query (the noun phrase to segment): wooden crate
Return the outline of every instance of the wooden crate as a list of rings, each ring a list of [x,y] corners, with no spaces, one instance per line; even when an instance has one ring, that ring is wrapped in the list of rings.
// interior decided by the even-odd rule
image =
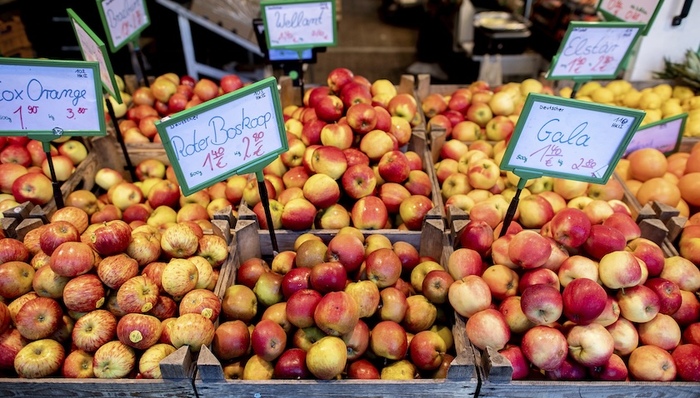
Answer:
[[[464,330],[465,324],[457,322],[453,327],[453,334],[457,354],[453,362],[446,379],[420,379],[405,381],[373,380],[334,380],[330,381],[312,380],[279,380],[257,381],[225,379],[221,363],[206,346],[202,348],[197,361],[198,371],[195,380],[195,388],[200,398],[236,395],[241,396],[272,397],[316,397],[339,396],[348,397],[389,396],[424,397],[428,392],[440,396],[454,396],[467,397],[476,396],[478,381],[474,364],[474,355],[466,341]],[[237,243],[234,262],[238,264],[250,258],[271,256],[272,252],[263,235],[253,220],[239,220],[235,230],[235,239]],[[385,234],[391,242],[404,241],[412,243],[421,248],[421,255],[440,254],[436,258],[446,264],[444,236],[425,231],[420,243],[406,238],[407,235],[399,232]],[[293,250],[293,241],[289,235],[287,239],[280,240],[280,250]],[[225,277],[220,277],[220,281],[228,283],[226,287],[235,282],[235,269]],[[315,231],[327,243],[336,234]],[[365,231],[366,235],[380,231]]]
[[[127,165],[125,156],[121,146],[118,142],[115,135],[112,133],[102,137],[96,137],[92,139],[91,144],[95,151],[100,155],[101,161],[103,166],[112,168],[123,173],[125,179],[132,180],[126,167]],[[127,152],[132,166],[136,167],[141,161],[152,158],[162,161],[166,166],[171,164],[161,143],[141,143],[139,144],[126,144]]]
[[[700,383],[694,382],[675,382],[613,381],[556,381],[534,380],[511,380],[513,370],[510,362],[496,351],[489,348],[484,352],[475,349],[476,360],[481,379],[479,398],[501,397],[518,398],[543,397],[570,397],[611,398],[615,397],[638,398],[666,397],[683,398],[690,398],[697,397],[700,390]]]
[[[164,359],[160,364],[162,379],[134,379],[130,378],[114,379],[74,379],[51,377],[38,379],[0,378],[0,389],[2,397],[19,397],[28,396],[53,398],[66,396],[77,397],[144,397],[163,398],[198,397],[195,391],[193,382],[196,369],[195,365],[198,354],[191,352],[187,346],[183,346]],[[204,234],[213,234],[223,237],[229,244],[229,257],[220,269],[220,278],[217,282],[217,286],[225,286],[230,270],[234,268],[235,243],[233,239],[232,231],[235,221],[230,215],[230,209],[222,209],[212,220],[213,230],[205,230]],[[44,224],[43,219],[27,216],[27,210],[35,208],[28,203],[15,209],[4,212],[4,219],[20,221],[16,229],[27,232]]]

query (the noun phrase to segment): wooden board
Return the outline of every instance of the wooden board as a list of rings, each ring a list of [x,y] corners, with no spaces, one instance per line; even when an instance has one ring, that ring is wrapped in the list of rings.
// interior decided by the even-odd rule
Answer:
[[[500,398],[504,397],[513,398],[529,398],[533,397],[552,398],[556,397],[611,398],[662,398],[666,397],[683,398],[696,398],[700,389],[700,383],[688,382],[676,382],[608,381],[557,381],[535,380],[511,380],[512,368],[509,361],[494,350],[488,349],[486,353],[475,350],[476,359],[479,371],[482,372],[479,394],[479,398]]]
[[[56,378],[52,377],[37,379],[0,378],[0,395],[4,397],[48,397],[52,398],[65,397],[143,397],[163,398],[196,397],[193,382],[194,369],[192,356],[187,347],[182,347],[161,361],[161,372],[164,378],[159,380],[139,379],[76,379]]]
[[[206,346],[202,348],[197,361],[197,374],[195,380],[195,388],[199,398],[229,396],[282,397],[358,397],[381,396],[424,397],[428,391],[436,396],[475,397],[478,384],[477,373],[474,367],[474,355],[466,341],[463,322],[452,327],[457,355],[453,362],[446,379],[422,379],[403,381],[375,380],[335,380],[331,381],[309,380],[279,380],[257,381],[225,379],[221,363]],[[266,251],[255,221],[243,218],[238,220],[235,231],[237,246],[235,254],[236,264],[253,257],[258,257]],[[441,246],[437,258],[446,265],[445,247]],[[401,234],[394,233],[386,236],[393,242],[403,240]],[[227,279],[229,284],[235,283],[235,270],[227,277],[220,277],[221,280]],[[325,240],[330,239],[334,234],[320,232],[320,236]],[[425,232],[425,239],[431,239],[429,232]],[[283,250],[292,249],[285,246]],[[447,243],[442,239],[441,244]],[[421,246],[421,242],[416,243]]]

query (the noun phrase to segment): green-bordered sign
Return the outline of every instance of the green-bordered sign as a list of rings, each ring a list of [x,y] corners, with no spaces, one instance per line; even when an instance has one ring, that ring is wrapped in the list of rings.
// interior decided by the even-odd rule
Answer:
[[[613,79],[617,77],[631,51],[645,24],[639,23],[613,22],[583,22],[573,21],[569,25],[565,36],[560,45],[558,52],[553,58],[547,77],[552,80],[563,79],[581,80],[604,79]]]
[[[9,58],[0,58],[0,135],[52,134],[57,135],[104,135],[106,131],[102,89],[97,62]]]
[[[617,107],[589,102],[538,94],[529,94],[503,158],[501,169],[511,171],[524,179],[532,179],[543,175],[602,184],[606,183],[632,137],[645,115],[644,111],[628,108]]]
[[[150,20],[145,0],[97,0],[97,4],[101,19],[106,32],[111,51],[115,52],[129,42],[135,41],[139,36],[150,24]]]
[[[646,24],[643,34],[646,34],[653,23],[663,3],[663,0],[600,0],[597,5],[597,11],[601,13],[606,20],[613,21],[637,22]]]
[[[302,0],[298,1],[268,0],[261,3],[261,12],[264,24],[267,44],[269,49],[297,49],[301,50],[309,48],[335,46],[337,28],[335,10],[335,0],[325,1]]]
[[[640,127],[633,136],[623,155],[625,157],[635,150],[645,148],[654,148],[659,150],[667,155],[677,151],[680,146],[687,117],[686,112],[678,115],[647,124]]]
[[[97,62],[99,66],[99,73],[100,79],[105,90],[121,104],[122,102],[119,88],[115,78],[105,45],[97,36],[75,13],[72,9],[67,9],[76,37],[79,43],[84,60]]]
[[[235,174],[245,174],[260,170],[288,148],[281,104],[276,79],[271,77],[265,79],[156,122],[156,126],[169,160],[173,167],[182,191],[186,195],[193,193]]]

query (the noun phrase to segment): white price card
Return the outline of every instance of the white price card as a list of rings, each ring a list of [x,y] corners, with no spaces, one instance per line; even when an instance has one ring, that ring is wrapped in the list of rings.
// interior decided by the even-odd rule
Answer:
[[[645,24],[617,22],[571,22],[557,53],[554,57],[547,78],[551,79],[561,79],[588,80],[595,79],[616,78],[623,66],[643,28]]]
[[[687,113],[678,115],[641,126],[633,136],[622,157],[626,157],[635,150],[645,148],[654,148],[668,155],[678,150],[682,139],[685,123],[687,119]]]
[[[145,0],[96,0],[101,19],[107,35],[111,50],[115,52],[126,44],[135,40],[140,34],[144,30],[150,25],[150,20]]]
[[[25,135],[35,133],[39,134],[70,135],[104,135],[106,130],[102,96],[102,87],[97,63],[85,61],[65,61],[34,59],[0,58],[0,135]]]
[[[335,1],[311,1],[307,0],[291,1],[270,0],[261,2],[261,11],[265,28],[266,41],[269,49],[277,49],[281,48],[292,49],[297,49],[332,46],[336,45],[336,30]]]
[[[182,191],[186,196],[236,174],[245,174],[260,170],[288,148],[281,105],[275,77],[270,77],[210,101],[208,101],[155,123],[170,162],[173,167]]]
[[[84,60],[97,62],[99,67],[99,73],[100,79],[105,90],[120,103],[122,103],[120,91],[113,72],[110,60],[104,44],[97,36],[77,15],[72,9],[68,9],[67,11],[71,20],[76,37],[78,40]]]
[[[503,158],[501,169],[511,171],[519,175],[537,176],[544,175],[568,179],[604,184],[608,180],[621,156],[645,115],[644,111],[538,94],[529,94]]]

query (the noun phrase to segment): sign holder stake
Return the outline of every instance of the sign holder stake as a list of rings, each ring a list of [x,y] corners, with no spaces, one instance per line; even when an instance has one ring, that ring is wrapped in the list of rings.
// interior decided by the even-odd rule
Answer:
[[[516,189],[516,191],[510,203],[505,215],[503,223],[502,228],[499,234],[499,237],[505,236],[518,208],[519,200],[520,195],[528,180],[540,177],[541,174],[524,171],[515,169],[513,173],[520,177]]]
[[[580,80],[576,80],[575,79],[574,84],[570,97],[570,98],[574,99],[576,95],[579,90],[584,83],[584,81]]]
[[[118,142],[122,150],[124,158],[126,163],[125,168],[129,171],[132,181],[137,181],[137,177],[132,163],[125,144],[119,125],[116,121],[116,116],[111,101],[106,97],[106,104],[110,118],[110,119],[115,130],[115,134]]]
[[[263,172],[260,170],[255,172],[256,177],[258,184],[258,188],[260,195],[261,201],[265,212],[266,220],[271,240],[273,250],[273,254],[278,254],[279,250],[274,228],[270,207],[269,199],[264,177]]]

